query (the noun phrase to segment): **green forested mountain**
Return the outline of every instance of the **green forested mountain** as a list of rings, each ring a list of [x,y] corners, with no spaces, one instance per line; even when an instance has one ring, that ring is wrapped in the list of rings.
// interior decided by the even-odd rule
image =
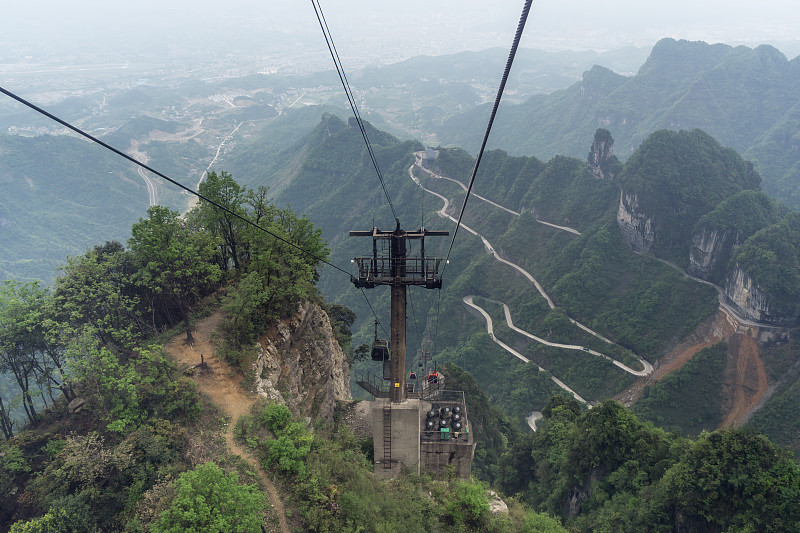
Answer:
[[[671,342],[685,334],[716,308],[714,289],[686,280],[667,266],[631,253],[613,222],[619,193],[615,183],[593,178],[582,161],[559,156],[546,163],[530,158],[511,157],[500,151],[487,153],[475,190],[523,214],[511,215],[473,198],[464,223],[482,233],[503,256],[525,268],[539,280],[557,304],[552,311],[533,285],[488,255],[477,237],[460,232],[447,268],[441,296],[412,288],[413,310],[408,329],[409,354],[417,350],[429,317],[440,318],[427,332],[432,338],[441,362],[453,361],[473,374],[494,403],[501,405],[519,421],[545,402],[556,387],[544,374],[510,356],[487,338],[483,321],[471,315],[461,298],[471,294],[485,298],[480,304],[495,317],[495,327],[502,327],[502,308],[491,301],[508,303],[517,326],[554,342],[585,345],[636,366],[635,354],[653,362]],[[331,248],[331,258],[337,265],[347,264],[352,257],[369,253],[368,244],[347,237],[347,230],[391,226],[391,213],[355,125],[328,115],[303,142],[304,159],[296,165],[295,175],[279,197],[320,225]],[[433,214],[441,205],[440,201],[422,192],[407,174],[418,146],[369,129],[389,193],[402,224],[452,229],[452,225]],[[504,339],[575,389],[580,394],[594,400],[612,396],[630,383],[633,378],[600,359],[534,343],[508,330]],[[328,299],[357,310],[356,345],[372,338],[371,310],[342,274],[325,268],[319,285]],[[440,149],[437,168],[444,174],[457,176],[473,162],[464,151]],[[377,289],[368,294],[382,322],[387,323],[388,293]],[[424,184],[457,200],[462,192],[453,183],[428,178]],[[568,317],[581,321],[619,344],[608,344],[569,323]],[[534,215],[551,223],[569,225],[580,235],[538,224]],[[447,242],[426,243],[426,253],[447,254]],[[370,367],[367,363],[359,363],[354,374]],[[299,153],[296,145],[286,157]]]
[[[752,164],[744,160],[732,148],[724,148],[713,138],[701,130],[673,132],[661,129],[649,136],[628,160],[617,179],[623,193],[637,196],[639,208],[653,219],[653,230],[656,234],[651,251],[656,254],[685,266],[689,259],[688,247],[699,218],[711,211],[722,201],[743,190],[756,190],[760,185],[760,176],[753,169]]]
[[[427,332],[437,363],[455,387],[466,389],[474,428],[480,428],[475,474],[513,496],[508,514],[492,514],[485,488],[475,482],[407,477],[386,485],[370,476],[369,443],[354,438],[338,421],[309,428],[278,405],[261,406],[240,419],[233,434],[284,487],[298,524],[312,531],[389,528],[400,522],[410,531],[563,531],[562,524],[576,531],[723,531],[748,527],[769,531],[797,530],[798,466],[764,437],[744,430],[706,432],[720,424],[719,383],[708,382],[723,368],[723,344],[702,353],[675,378],[652,385],[635,411],[672,431],[701,435],[692,441],[642,422],[610,398],[629,386],[636,377],[591,352],[603,353],[636,371],[655,361],[717,309],[716,292],[648,256],[633,253],[616,224],[621,189],[635,191],[649,209],[648,196],[671,193],[669,209],[686,208],[686,222],[755,232],[736,251],[750,257],[774,257],[782,268],[793,269],[796,217],[756,194],[757,177],[743,161],[701,132],[658,132],[621,168],[613,167],[618,180],[598,179],[584,160],[561,156],[545,161],[493,151],[487,154],[475,190],[507,211],[472,197],[463,222],[486,237],[494,251],[535,275],[554,303],[552,308],[531,282],[494,258],[479,239],[463,229],[455,243],[441,293],[412,289],[409,300],[409,359]],[[51,292],[35,285],[5,284],[0,295],[0,321],[5,324],[0,341],[4,361],[16,364],[52,353],[51,364],[28,372],[52,378],[68,397],[87,396],[92,406],[76,417],[56,400],[39,431],[25,432],[3,445],[0,509],[15,532],[55,526],[83,530],[168,531],[198,522],[197,501],[236,501],[240,514],[223,513],[218,520],[236,520],[235,530],[257,531],[264,519],[264,504],[251,469],[224,454],[219,416],[199,400],[191,384],[151,342],[153,333],[172,326],[190,335],[191,313],[216,289],[228,315],[219,331],[222,355],[245,367],[252,340],[289,314],[300,298],[319,298],[314,287],[320,256],[344,267],[353,256],[370,254],[369,244],[348,238],[347,230],[393,226],[392,213],[354,123],[326,113],[312,131],[275,156],[277,205],[266,202],[269,177],[243,188],[226,173],[211,174],[200,191],[314,253],[311,257],[253,231],[204,204],[184,218],[160,206],[134,225],[127,246],[110,242],[69,260]],[[366,124],[396,214],[406,228],[452,229],[452,224],[435,214],[442,204],[413,181],[409,173],[421,144],[400,140]],[[353,339],[340,327],[341,343],[354,347],[372,338],[371,308],[342,272],[324,266],[319,274],[319,290],[331,304],[344,304],[358,312]],[[782,384],[755,424],[791,445],[797,431],[777,432],[774,421],[796,394],[791,371],[798,347],[791,343],[768,357],[770,377]],[[462,178],[474,162],[464,150],[441,148],[434,170]],[[464,304],[467,295],[495,321],[495,335],[532,362],[510,356],[485,333],[485,322]],[[459,202],[463,188],[413,168],[422,185]],[[577,349],[539,344],[505,325],[502,304],[508,304],[516,326],[538,337]],[[388,324],[388,293],[379,289],[367,295],[383,324]],[[550,376],[558,377],[595,406],[590,409],[566,397]],[[761,218],[749,224],[726,219],[740,202]],[[543,412],[534,435],[521,430],[523,419],[536,410]],[[448,241],[426,243],[427,254],[447,255]],[[40,407],[23,401],[29,421],[38,425]],[[662,231],[688,239],[693,235],[686,228],[665,226]],[[569,321],[576,320],[611,340],[610,344]],[[370,362],[357,362],[352,372],[375,371]],[[70,361],[73,374],[61,371],[61,361]],[[706,403],[694,405],[686,387]],[[82,425],[70,434],[70,416]],[[287,203],[303,213],[302,217],[281,206]],[[195,434],[214,444],[201,446]]]
[[[735,252],[732,259],[741,269],[749,273],[761,289],[770,294],[772,305],[788,316],[796,316],[800,311],[800,213],[794,212],[787,215],[777,223],[763,228],[745,241]]]
[[[293,166],[305,156],[303,138],[319,124],[322,115],[327,113],[346,118],[349,114],[345,109],[328,106],[305,106],[297,109],[284,109],[282,114],[254,136],[252,141],[243,146],[226,160],[225,167],[244,184],[250,185],[267,182],[273,194],[277,194],[286,184],[291,174]],[[286,152],[284,157],[276,157],[282,152]],[[294,157],[285,157],[293,151]]]
[[[109,239],[126,239],[131,223],[144,213],[148,206],[146,186],[131,165],[103,149],[76,138],[65,136],[46,136],[36,137],[0,136],[0,181],[2,188],[0,199],[0,279],[39,279],[52,281],[67,255],[81,252],[86,246]]]
[[[486,152],[474,192],[522,214],[514,216],[472,197],[464,221],[468,226],[482,233],[503,257],[525,268],[540,282],[556,304],[552,310],[531,284],[491,257],[477,238],[462,230],[452,252],[441,295],[412,289],[413,306],[408,325],[409,354],[413,354],[427,328],[440,364],[450,360],[473,374],[494,405],[500,406],[519,422],[558,390],[545,374],[509,355],[486,336],[484,321],[471,313],[461,299],[468,294],[493,318],[496,335],[588,399],[599,400],[613,396],[632,382],[634,377],[595,357],[535,343],[506,327],[501,302],[509,305],[516,326],[550,341],[588,346],[636,368],[635,354],[654,362],[718,308],[717,296],[713,288],[686,278],[664,264],[630,250],[614,218],[619,208],[620,188],[640,193],[642,204],[666,217],[659,234],[667,243],[653,253],[684,265],[689,263],[693,237],[705,227],[737,234],[716,273],[722,285],[734,264],[732,250],[751,250],[741,244],[759,235],[758,230],[782,224],[788,212],[758,191],[758,175],[742,158],[702,132],[661,132],[651,136],[624,166],[616,169],[618,180],[596,179],[581,160],[558,156],[545,163],[532,157],[512,157],[499,150]],[[346,235],[348,230],[391,226],[391,212],[354,126],[329,115],[291,151],[306,157],[292,160],[293,180],[280,196],[321,224],[335,263],[343,266],[353,257],[369,253],[369,248]],[[424,221],[427,228],[454,227],[434,214],[442,202],[421,192],[407,175],[416,146],[370,130],[375,139],[388,190],[401,220]],[[691,434],[720,424],[720,399],[711,393],[701,411],[675,410],[668,394],[652,389],[647,418]],[[372,339],[372,312],[344,275],[324,268],[320,285],[327,298],[357,310],[354,346]],[[474,162],[464,150],[439,148],[435,169],[446,176],[466,177]],[[417,171],[424,185],[459,202],[464,192],[452,182],[427,178]],[[694,378],[680,377],[674,394],[685,394],[687,383],[719,374],[699,356]],[[791,236],[762,245],[782,255],[784,268],[791,269]],[[382,322],[387,323],[388,294],[378,289],[367,293]],[[611,346],[569,323],[574,318],[617,343]],[[771,380],[784,375],[771,357],[766,368]],[[543,225],[536,219],[573,228],[579,235]],[[378,370],[358,361],[353,374]],[[435,253],[446,255],[446,248],[434,242]],[[356,158],[346,156],[347,149],[361,152]],[[428,316],[440,319],[427,326]]]
[[[185,217],[160,205],[148,209],[148,216],[133,225],[127,247],[112,241],[69,260],[52,291],[33,283],[4,282],[0,287],[0,368],[10,368],[22,386],[27,428],[14,427],[4,396],[0,396],[0,532],[125,532],[215,531],[256,533],[265,529],[324,531],[390,531],[400,522],[406,531],[433,532],[446,530],[506,532],[527,531],[565,532],[558,520],[511,499],[505,512],[492,513],[489,501],[498,499],[480,481],[405,475],[389,483],[372,476],[371,439],[356,438],[342,419],[352,405],[340,405],[327,419],[311,409],[312,421],[277,401],[246,399],[253,410],[228,420],[226,411],[198,394],[198,383],[215,383],[226,404],[242,402],[242,392],[233,378],[252,361],[255,340],[286,321],[309,299],[324,304],[314,288],[317,268],[328,252],[318,230],[305,219],[265,201],[264,189],[247,190],[225,173],[209,175],[201,193],[271,232],[258,231],[202,203]],[[193,342],[189,314],[215,312],[219,318],[214,361],[191,366],[175,364],[175,340],[161,347],[175,332]],[[507,419],[499,423],[469,376],[452,369],[454,385],[461,379],[476,396],[476,416],[490,441],[492,428],[502,428],[512,440],[516,436]],[[304,323],[292,344],[317,345],[326,332]],[[496,467],[509,442],[498,437],[490,463]],[[49,398],[46,410],[30,401],[40,384]],[[336,339],[347,347],[349,334],[340,328]],[[332,386],[325,375],[320,387]],[[219,356],[232,364],[219,366]]]
[[[713,279],[725,288],[726,297],[746,316],[767,323],[795,325],[800,315],[800,295],[795,285],[797,262],[795,224],[796,213],[772,201],[757,190],[761,177],[731,148],[723,149],[717,141],[700,130],[673,132],[661,129],[648,137],[626,163],[616,178],[621,190],[617,220],[632,246],[677,264],[704,279]]]
[[[597,104],[629,79],[602,66],[594,66],[583,74],[582,81],[573,84],[568,88],[545,95],[535,95],[523,104],[500,106],[497,115],[498,128],[493,128],[488,148],[501,148],[515,155],[532,155],[544,159],[559,155],[582,156],[588,146],[597,127],[605,125],[597,121],[595,109]],[[447,120],[436,132],[438,138],[448,145],[460,146],[474,152],[481,143],[481,132],[474,125],[485,121],[491,109],[487,103]]]
[[[153,207],[130,228],[147,205],[143,181],[125,165],[85,151],[86,143],[68,137],[0,138],[0,180],[9,192],[0,202],[0,248],[4,277],[34,278],[63,263],[53,287],[15,282],[0,284],[0,369],[15,394],[0,397],[0,531],[254,531],[279,528],[278,509],[267,510],[260,470],[279,483],[293,527],[313,531],[450,531],[524,532],[605,531],[800,531],[800,472],[793,457],[750,429],[719,431],[735,361],[725,342],[703,349],[678,371],[648,385],[631,411],[608,399],[629,390],[641,373],[712,316],[719,304],[716,289],[687,278],[655,257],[698,269],[708,241],[729,234],[722,254],[696,275],[724,285],[740,272],[773,314],[800,317],[800,218],[759,191],[759,176],[748,162],[716,140],[770,160],[760,168],[775,193],[794,195],[796,65],[767,46],[755,50],[664,40],[630,79],[601,66],[590,69],[581,83],[516,107],[499,137],[509,149],[486,152],[474,191],[503,209],[472,196],[463,222],[487,241],[462,228],[449,257],[442,291],[409,291],[409,362],[414,369],[425,336],[449,388],[465,390],[477,443],[474,481],[410,476],[385,484],[371,476],[370,440],[352,435],[342,422],[350,406],[339,406],[331,420],[309,421],[284,406],[261,404],[237,420],[229,420],[198,394],[191,376],[204,368],[179,369],[160,346],[163,332],[191,336],[197,315],[223,308],[217,350],[230,364],[215,376],[252,384],[257,377],[249,365],[256,339],[288,320],[300,301],[331,302],[335,339],[356,359],[359,345],[372,340],[372,309],[388,329],[388,290],[354,291],[347,274],[319,264],[322,257],[347,270],[350,258],[371,253],[368,240],[348,238],[347,230],[394,227],[454,230],[452,222],[436,214],[442,202],[415,182],[452,200],[451,215],[465,199],[460,185],[411,168],[422,145],[383,132],[424,129],[481,100],[491,75],[460,78],[495,61],[498,51],[440,59],[419,58],[387,69],[368,69],[354,77],[371,87],[386,79],[391,90],[377,98],[388,123],[365,124],[386,183],[379,183],[355,122],[333,108],[272,109],[304,98],[301,92],[273,95],[262,76],[165,88],[138,86],[121,94],[67,98],[53,110],[86,118],[91,127],[115,127],[106,138],[116,145],[147,137],[147,156],[170,175],[198,176],[229,132],[245,124],[236,155],[225,157],[239,183],[225,172],[209,174],[200,191],[285,239],[273,240],[204,203],[184,217],[166,207]],[[760,352],[771,391],[749,425],[785,446],[800,450],[798,340],[778,336]],[[624,195],[636,196],[637,215],[656,221],[651,255],[633,253],[618,225]],[[561,54],[545,80],[536,68],[522,69],[524,89],[536,93],[565,83],[575,65],[612,59],[588,54]],[[430,169],[463,182],[475,161],[462,149],[441,147]],[[200,109],[223,105],[187,134],[174,109],[189,100]],[[611,151],[613,133],[627,160],[584,158],[592,136]],[[444,122],[469,145],[478,111]],[[249,465],[227,453],[224,432],[229,433],[257,459]],[[327,87],[311,97],[326,102],[337,80],[322,72],[302,82]],[[487,484],[503,490],[509,512],[491,512]],[[54,213],[50,227],[70,221],[75,239],[47,233],[43,213]],[[41,264],[13,247],[21,242],[53,252]],[[427,241],[427,254],[448,255],[450,239]],[[494,254],[535,276],[549,296],[543,296],[529,279]],[[351,375],[377,371],[373,362],[356,360]],[[187,137],[169,142],[148,137],[153,130]],[[46,194],[63,187],[76,194],[68,202]],[[31,426],[23,432],[10,415],[16,408]],[[270,79],[271,89],[287,89],[298,80]],[[157,114],[128,119],[142,107],[159,108]],[[234,87],[253,92],[232,98],[224,92]],[[579,404],[555,377],[588,402]],[[525,426],[542,411],[535,434]],[[486,315],[494,322],[494,334],[486,334]],[[506,324],[505,305],[518,329]]]
[[[605,400],[590,410],[560,394],[544,400],[536,434],[521,435],[517,425],[491,404],[470,375],[451,363],[441,367],[452,387],[467,391],[473,431],[480,431],[475,472],[508,502],[507,510],[497,510],[497,493],[479,481],[404,475],[388,483],[371,475],[370,441],[356,438],[345,425],[346,405],[331,420],[308,423],[279,403],[256,404],[252,412],[230,421],[198,393],[192,375],[203,367],[179,368],[154,341],[153,332],[189,320],[183,307],[210,312],[223,301],[226,316],[217,332],[222,352],[235,366],[249,342],[287,316],[302,298],[318,299],[313,286],[319,261],[202,205],[185,217],[159,206],[133,225],[127,247],[111,241],[69,261],[52,291],[31,284],[7,283],[0,286],[0,361],[30,375],[41,374],[64,394],[44,411],[27,411],[31,426],[12,438],[2,417],[5,440],[0,447],[0,531],[151,531],[212,530],[255,533],[266,528],[288,530],[283,521],[308,531],[393,530],[400,522],[406,531],[524,532],[607,531],[796,531],[799,525],[800,468],[788,455],[763,436],[744,430],[714,431],[690,440],[643,423],[618,403]],[[328,255],[319,230],[292,212],[264,202],[263,189],[248,191],[224,173],[210,175],[201,192],[322,258]],[[256,458],[250,465],[228,452],[223,434],[227,431]],[[486,335],[473,335],[459,351],[480,350],[472,364],[489,354]],[[322,121],[326,128],[346,136],[347,126],[330,115]],[[281,508],[266,504],[273,481],[281,488]],[[520,399],[507,382],[526,378],[526,371],[506,373],[505,392]],[[82,408],[68,409],[65,401],[75,399],[86,403]],[[25,368],[25,362],[42,357],[43,366]],[[465,286],[469,279],[459,276],[455,283]],[[385,149],[396,143],[384,136]],[[274,480],[257,474],[261,468]]]
[[[498,112],[498,124],[488,146],[502,148],[513,154],[526,154],[547,158],[559,154],[582,156],[597,127],[607,128],[616,139],[617,153],[625,160],[651,132],[665,128],[674,130],[699,128],[752,159],[763,178],[765,192],[794,206],[800,205],[796,149],[798,99],[795,88],[800,78],[797,59],[790,61],[773,47],[763,45],[755,49],[664,39],[657,43],[648,59],[634,76],[623,77],[601,67],[595,67],[584,74],[583,80],[566,89],[544,96],[535,96],[523,104],[506,106]],[[445,142],[472,149],[476,148],[481,132],[468,126],[487,114],[485,109],[477,108],[444,123],[437,133]]]
[[[729,272],[730,260],[734,247],[739,245],[759,230],[777,222],[785,215],[788,209],[777,203],[760,191],[750,190],[744,190],[729,197],[718,204],[713,210],[702,216],[695,226],[694,235],[710,232],[723,235],[726,242],[720,257],[715,260],[713,266],[704,273],[706,278],[720,285],[724,285]],[[693,258],[698,259],[700,252],[696,246],[690,252],[690,262]],[[690,271],[694,270],[690,264]]]

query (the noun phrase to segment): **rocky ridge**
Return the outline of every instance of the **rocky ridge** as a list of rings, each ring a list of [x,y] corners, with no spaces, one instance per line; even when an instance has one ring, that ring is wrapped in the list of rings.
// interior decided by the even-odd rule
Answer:
[[[690,250],[688,273],[694,276],[707,279],[714,269],[722,266],[730,259],[732,250],[741,244],[739,232],[726,231],[715,228],[703,227],[693,235],[692,246]]]
[[[779,309],[772,305],[770,295],[759,287],[748,273],[743,270],[736,263],[725,286],[725,293],[729,300],[742,315],[751,320],[777,325],[792,325]]]
[[[652,217],[647,216],[640,207],[638,198],[636,194],[627,194],[620,190],[620,199],[617,217],[617,222],[625,240],[635,251],[644,252],[649,252],[653,244],[656,235],[654,222]]]
[[[348,359],[334,337],[328,314],[318,305],[304,300],[290,319],[281,320],[269,333],[261,338],[258,344],[259,353],[254,364],[255,388],[260,395],[272,401],[285,404],[298,415],[308,417],[321,417],[331,421],[336,401],[350,400]]]

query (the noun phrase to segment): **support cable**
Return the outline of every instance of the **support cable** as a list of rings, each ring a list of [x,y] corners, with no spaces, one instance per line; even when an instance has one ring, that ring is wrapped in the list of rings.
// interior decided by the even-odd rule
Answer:
[[[526,0],[523,9],[513,42],[501,80],[483,139],[471,176],[466,194],[451,241],[447,256],[442,271],[442,276],[446,268],[461,222],[474,182],[488,139],[504,90],[510,71],[524,28],[532,2],[532,0]]]
[[[474,182],[488,139],[510,71],[524,28],[531,6],[533,0],[526,0],[523,8],[512,45],[498,90],[490,117],[475,164],[470,179],[469,184],[448,251],[447,255],[442,268],[442,277],[446,268],[449,263],[449,259],[461,222]],[[435,332],[433,338],[436,345],[439,335],[439,322],[441,298],[441,291],[440,289],[437,301]]]
[[[29,101],[0,86],[0,92],[82,136],[162,178],[215,207],[231,215],[257,229],[292,247],[310,257],[333,268],[349,277],[349,272],[325,259],[276,234],[204,196],[130,156],[75,126],[37,106]],[[375,311],[363,289],[360,289],[376,321],[380,322]],[[382,329],[386,330],[381,323]]]
[[[436,308],[436,322],[434,330],[433,340],[432,344],[435,346],[438,340],[439,322],[440,311],[441,297],[441,289],[438,289],[438,294]]]
[[[360,288],[360,290],[369,307],[372,312],[376,322],[381,326],[381,328],[386,336],[389,337],[388,333],[378,318],[378,317],[364,290],[364,288]]]
[[[382,187],[385,197],[395,219],[398,218],[394,207],[387,190],[384,179],[379,167],[360,114],[351,88],[336,48],[331,34],[318,0],[310,0],[313,6],[327,45],[354,116],[358,125],[367,148],[370,157]]]
[[[349,276],[349,272],[321,257],[280,236],[244,217],[232,211],[201,194],[143,163],[95,137],[81,129],[50,113],[32,103],[0,86],[0,92],[62,125],[80,135],[160,177],[219,209],[256,228],[299,251],[315,260],[328,265],[337,270]]]

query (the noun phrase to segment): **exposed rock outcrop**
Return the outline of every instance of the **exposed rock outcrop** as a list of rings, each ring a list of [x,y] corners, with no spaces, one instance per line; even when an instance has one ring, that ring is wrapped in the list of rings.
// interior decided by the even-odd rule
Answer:
[[[283,320],[268,334],[260,339],[258,356],[254,364],[256,389],[259,394],[273,401],[285,404],[299,416],[332,419],[336,400],[350,400],[349,377],[349,365],[346,357],[334,336],[328,316],[318,305],[304,300],[291,320]]]
[[[745,317],[751,320],[768,324],[787,326],[795,325],[797,321],[796,317],[777,306],[773,302],[770,294],[765,291],[755,283],[751,276],[736,264],[725,286],[725,292],[730,303]]]
[[[489,503],[490,512],[493,514],[499,514],[497,513],[507,514],[509,513],[508,506],[496,492],[492,490],[487,490],[486,492]]]
[[[649,252],[655,239],[655,229],[653,218],[643,213],[639,205],[638,197],[634,194],[626,194],[621,190],[617,218],[617,222],[624,238],[635,251],[645,252]]]
[[[587,158],[588,168],[590,172],[595,178],[613,180],[620,165],[613,153],[614,140],[606,129],[598,129],[595,134],[591,148]]]
[[[727,231],[714,228],[703,227],[700,231],[694,234],[690,251],[688,271],[691,275],[705,279],[709,279],[709,275],[716,269],[724,268],[731,255],[732,251],[741,244],[739,231]]]

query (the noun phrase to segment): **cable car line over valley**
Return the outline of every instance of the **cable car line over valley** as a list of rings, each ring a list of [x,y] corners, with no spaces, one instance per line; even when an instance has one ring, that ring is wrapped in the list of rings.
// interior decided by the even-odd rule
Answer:
[[[272,232],[249,219],[234,212],[153,168],[136,158],[127,154],[68,122],[10,91],[0,86],[0,92],[52,120],[123,158],[133,163],[140,169],[144,169],[156,175],[196,197],[205,201],[216,208],[229,214],[260,231],[261,231],[320,262],[328,265],[350,278],[351,273],[333,263],[306,250],[294,243]],[[362,294],[376,319],[377,315],[362,288]],[[151,194],[155,195],[155,189]]]

